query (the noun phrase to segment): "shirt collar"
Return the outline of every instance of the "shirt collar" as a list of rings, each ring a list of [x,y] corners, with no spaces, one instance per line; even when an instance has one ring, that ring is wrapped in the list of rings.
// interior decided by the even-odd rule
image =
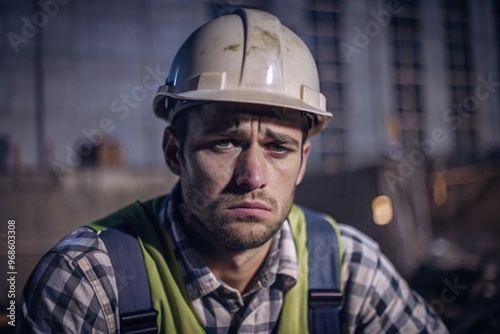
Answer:
[[[190,241],[186,236],[183,230],[183,219],[179,209],[181,204],[180,187],[178,183],[172,191],[171,195],[166,197],[160,212],[160,220],[173,246],[173,251],[181,269],[188,297],[192,300],[200,298],[222,287],[231,289],[215,276],[210,269],[204,262],[200,255],[192,246]],[[286,219],[280,229],[273,237],[270,250],[262,268],[258,274],[257,285],[249,292],[253,292],[260,287],[267,288],[277,282],[283,290],[288,290],[297,282],[297,259],[295,247],[288,221]]]

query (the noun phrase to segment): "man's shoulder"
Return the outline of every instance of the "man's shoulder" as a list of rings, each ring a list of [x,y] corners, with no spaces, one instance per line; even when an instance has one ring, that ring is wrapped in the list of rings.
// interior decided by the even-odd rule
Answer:
[[[345,251],[351,252],[354,250],[362,248],[368,250],[375,252],[379,252],[380,250],[379,244],[370,237],[358,229],[350,225],[345,224],[337,222],[334,217],[331,217],[330,215],[301,206],[295,206],[298,207],[302,210],[306,209],[307,210],[321,216],[325,217],[332,223],[337,226],[340,233],[340,241]]]
[[[380,252],[380,247],[378,243],[370,237],[358,229],[352,226],[341,223],[337,223],[341,236],[341,240],[345,250],[353,250],[361,248],[369,250],[376,252]]]
[[[76,284],[80,284],[84,277],[86,272],[97,266],[108,272],[107,268],[111,266],[108,255],[105,251],[104,243],[92,229],[85,227],[81,227],[66,236],[52,247],[40,260],[35,267],[25,288],[24,294],[33,295],[29,298],[37,298],[32,294],[36,294],[37,289],[44,292],[46,288],[61,292],[68,279],[74,279]]]
[[[117,307],[115,274],[109,257],[105,250],[104,244],[96,232],[89,228],[83,227],[74,231],[62,239],[41,258],[31,274],[23,290],[21,325],[31,328],[36,324],[35,328],[44,329],[43,332],[50,332],[51,328],[74,328],[70,332],[76,332],[82,328],[82,321],[91,321],[95,332],[107,332],[106,328],[114,328],[113,320],[117,317]],[[72,312],[63,312],[59,310],[68,310]]]
[[[103,251],[104,247],[102,242],[95,231],[88,227],[80,227],[62,239],[50,249],[48,253],[60,254],[72,259],[78,258],[97,251]]]

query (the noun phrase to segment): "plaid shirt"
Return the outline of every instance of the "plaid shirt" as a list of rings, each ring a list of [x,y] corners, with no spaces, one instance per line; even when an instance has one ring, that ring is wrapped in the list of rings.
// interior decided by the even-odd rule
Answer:
[[[18,333],[116,333],[118,326],[117,280],[124,279],[120,274],[114,272],[104,244],[97,234],[87,228],[80,228],[65,238],[43,257],[30,278],[23,294],[21,317],[18,324]],[[297,280],[297,265],[294,245],[287,220],[273,238],[270,253],[248,292],[243,295],[218,279],[204,263],[183,232],[181,223],[176,217],[173,203],[168,196],[162,208],[160,219],[174,247],[174,252],[182,270],[188,295],[208,333],[272,333],[278,321],[284,294]],[[412,291],[381,252],[375,242],[353,228],[339,224],[344,252],[342,274],[344,298],[340,313],[342,333],[448,333],[439,318],[421,298]]]

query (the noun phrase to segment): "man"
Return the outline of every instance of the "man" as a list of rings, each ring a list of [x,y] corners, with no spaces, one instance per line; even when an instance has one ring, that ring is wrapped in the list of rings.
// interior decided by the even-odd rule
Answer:
[[[34,332],[113,333],[125,326],[120,320],[121,292],[127,284],[136,285],[136,276],[119,271],[110,257],[104,235],[115,228],[131,227],[140,243],[148,278],[152,304],[158,315],[155,321],[162,333],[303,333],[308,331],[307,304],[307,256],[304,212],[293,204],[295,187],[302,181],[310,148],[307,138],[323,129],[331,115],[327,112],[325,99],[319,91],[319,84],[315,63],[305,44],[272,15],[256,10],[240,10],[234,14],[216,19],[195,31],[178,51],[165,86],[160,87],[154,102],[155,114],[171,122],[164,135],[163,146],[167,166],[180,178],[170,195],[142,204],[136,204],[78,230],[64,239],[43,258],[32,275],[24,292],[21,324],[23,333]],[[343,333],[443,333],[447,332],[440,320],[424,301],[409,288],[372,240],[350,227],[332,222],[331,227],[338,230],[343,251],[341,271],[343,297],[338,325]]]

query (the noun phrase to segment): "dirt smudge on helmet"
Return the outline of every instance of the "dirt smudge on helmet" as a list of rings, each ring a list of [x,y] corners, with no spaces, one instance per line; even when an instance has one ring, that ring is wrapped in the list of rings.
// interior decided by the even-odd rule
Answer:
[[[247,56],[257,49],[269,50],[270,49],[275,48],[277,53],[279,54],[281,47],[281,41],[280,36],[266,29],[259,27],[255,27],[250,39],[252,43],[249,47],[247,52]]]
[[[234,43],[236,44],[232,44],[224,48],[225,51],[231,51],[235,52],[240,48],[240,44]]]

